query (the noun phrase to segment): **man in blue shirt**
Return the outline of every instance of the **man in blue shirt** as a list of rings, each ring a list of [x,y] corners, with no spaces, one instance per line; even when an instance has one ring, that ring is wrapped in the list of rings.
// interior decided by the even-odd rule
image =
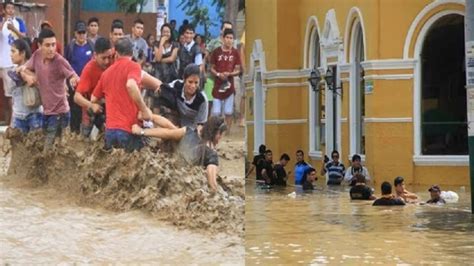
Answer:
[[[87,28],[85,21],[77,21],[75,25],[75,37],[68,45],[65,50],[65,57],[72,67],[78,76],[80,76],[84,67],[89,61],[92,57],[93,53],[93,45],[91,41],[87,39],[87,34],[86,36]],[[72,132],[80,133],[80,126],[82,118],[82,112],[81,107],[77,105],[74,101],[74,89],[69,87],[69,102],[71,110],[71,120],[70,124]]]
[[[296,158],[297,162],[295,166],[294,175],[295,181],[295,185],[301,185],[303,184],[303,180],[308,169],[312,168],[311,165],[307,164],[304,160],[304,153],[302,150],[298,150],[296,153]]]

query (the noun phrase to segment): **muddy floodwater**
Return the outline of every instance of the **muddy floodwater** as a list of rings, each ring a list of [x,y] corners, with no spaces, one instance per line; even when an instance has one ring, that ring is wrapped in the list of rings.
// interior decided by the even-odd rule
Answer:
[[[287,195],[295,191],[295,187],[267,190],[256,188],[254,178],[246,182],[246,265],[305,264],[341,264],[360,265],[366,263],[384,265],[400,265],[415,264],[472,265],[474,256],[474,217],[470,212],[470,193],[464,187],[441,187],[445,189],[457,192],[460,198],[458,202],[443,206],[409,205],[402,207],[373,207],[371,201],[363,202],[351,202],[349,198],[349,187],[319,187],[312,193],[298,193],[289,196]],[[407,189],[415,192],[425,201],[430,198],[426,187],[408,187]],[[381,193],[376,189],[376,197]]]
[[[208,264],[243,264],[245,252],[243,244],[244,226],[244,203],[242,134],[239,130],[220,143],[220,188],[216,194],[209,191],[204,171],[198,168],[179,165],[174,159],[165,154],[154,155],[149,149],[140,154],[127,154],[117,151],[107,154],[93,148],[87,148],[75,138],[67,139],[63,146],[45,155],[38,152],[38,145],[31,141],[19,144],[15,153],[0,157],[0,263],[23,264],[94,263],[150,263],[187,264],[191,263]]]

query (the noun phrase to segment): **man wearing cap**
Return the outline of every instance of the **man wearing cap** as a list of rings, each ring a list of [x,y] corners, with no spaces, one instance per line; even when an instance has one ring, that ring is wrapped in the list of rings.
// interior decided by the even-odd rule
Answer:
[[[445,200],[441,198],[441,190],[439,186],[437,185],[433,185],[429,190],[431,198],[431,199],[427,201],[427,204],[446,204]]]
[[[87,28],[85,21],[78,20],[75,25],[75,37],[68,45],[65,50],[65,57],[72,67],[78,76],[80,76],[85,66],[90,60],[93,54],[93,45],[91,41],[87,39],[87,34],[86,36]],[[74,102],[74,90],[69,85],[69,95],[68,100],[70,105],[71,111],[71,123],[70,127],[72,132],[80,133],[80,126],[82,118],[82,112],[81,107]]]

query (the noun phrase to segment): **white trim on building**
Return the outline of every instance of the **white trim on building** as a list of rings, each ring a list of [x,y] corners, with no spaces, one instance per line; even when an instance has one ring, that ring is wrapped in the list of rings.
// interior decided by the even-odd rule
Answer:
[[[429,12],[438,7],[441,5],[450,4],[456,4],[465,5],[465,0],[436,0],[431,3],[425,6],[422,11],[418,13],[418,14],[412,23],[408,31],[405,41],[403,51],[403,59],[409,59],[410,54],[409,56],[410,45],[412,42],[413,36],[417,27],[418,27],[421,22]],[[415,54],[412,58],[416,58],[416,52],[415,50]],[[421,33],[421,31],[419,35],[418,36],[418,40]]]
[[[414,79],[413,77],[414,85],[414,96],[413,94],[414,108],[413,112],[414,116],[414,124],[413,122],[414,130],[414,158],[418,158],[423,157],[421,150],[422,135],[421,130],[421,101],[422,97],[421,92],[421,74],[422,76],[420,55],[422,50],[423,43],[428,32],[432,25],[438,21],[442,17],[453,14],[456,14],[464,16],[464,12],[461,12],[457,10],[443,10],[430,17],[423,26],[419,34],[415,44],[414,54],[416,65],[415,63]],[[433,156],[428,156],[426,160],[429,160]],[[433,163],[442,162],[434,160]],[[447,158],[445,155],[443,158]]]
[[[266,120],[263,122],[267,125],[275,125],[292,124],[304,124],[308,122],[308,119],[274,119],[272,120]],[[246,121],[246,124],[249,125],[254,125],[255,122],[253,121]]]

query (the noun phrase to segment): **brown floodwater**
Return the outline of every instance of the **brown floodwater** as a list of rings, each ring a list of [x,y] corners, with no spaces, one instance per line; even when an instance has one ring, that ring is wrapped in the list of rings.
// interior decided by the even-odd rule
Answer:
[[[0,184],[0,263],[23,264],[97,263],[167,263],[171,264],[194,263],[206,264],[222,263],[243,264],[244,250],[240,237],[223,234],[212,236],[174,227],[166,223],[158,221],[150,215],[140,211],[116,212],[79,206],[69,201],[58,200],[55,189],[40,187],[32,189],[12,186],[2,177]]]
[[[460,198],[458,202],[440,206],[418,205],[413,204],[397,207],[372,207],[372,201],[353,202],[349,198],[349,187],[319,187],[311,193],[298,192],[292,196],[287,195],[295,191],[295,186],[269,190],[256,188],[254,179],[246,181],[246,233],[246,265],[262,264],[266,265],[283,264],[346,264],[359,265],[364,263],[387,265],[400,265],[430,263],[438,264],[461,265],[471,264],[474,257],[474,216],[470,212],[470,193],[464,187],[442,187],[442,189],[458,192]],[[415,192],[425,201],[430,198],[426,187],[408,187],[407,189]],[[376,191],[377,197],[380,191]]]
[[[127,154],[117,150],[108,155],[92,145],[67,137],[66,142],[76,145],[60,145],[52,152],[43,155],[37,147],[36,137],[16,143],[9,155],[0,156],[0,264],[46,264],[97,263],[102,264],[119,263],[171,264],[175,265],[192,264],[225,264],[244,265],[243,223],[244,201],[242,138],[233,137],[223,141],[219,151],[221,159],[221,187],[217,193],[209,193],[204,172],[198,167],[178,166],[165,154],[155,154],[146,149],[141,153]]]

